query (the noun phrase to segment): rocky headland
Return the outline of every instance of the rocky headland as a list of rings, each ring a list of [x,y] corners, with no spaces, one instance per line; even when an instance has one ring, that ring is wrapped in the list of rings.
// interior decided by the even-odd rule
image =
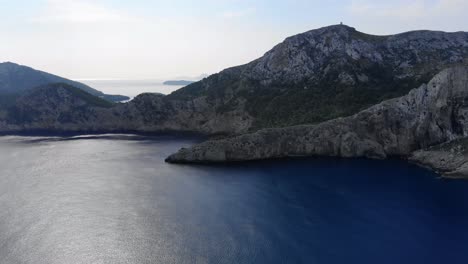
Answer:
[[[411,156],[412,161],[431,167],[449,176],[468,176],[468,165],[466,165],[466,150],[463,143],[467,140],[452,141],[468,136],[468,66],[459,66],[444,70],[438,74],[429,82],[401,97],[385,101],[349,117],[336,119],[315,125],[305,125],[261,130],[256,132],[226,139],[208,141],[187,149],[183,149],[167,158],[167,162],[186,163],[229,162],[300,156],[323,156],[385,158],[389,156]],[[451,142],[432,148],[428,148],[444,142]]]

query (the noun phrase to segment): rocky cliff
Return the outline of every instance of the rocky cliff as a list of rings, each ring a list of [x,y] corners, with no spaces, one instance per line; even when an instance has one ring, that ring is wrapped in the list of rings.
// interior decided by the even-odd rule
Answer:
[[[221,140],[208,141],[188,149],[182,149],[177,153],[168,157],[167,162],[220,162],[252,160],[283,157],[320,155],[327,156],[383,158],[390,156],[408,155],[413,151],[468,135],[468,67],[460,66],[444,70],[435,76],[430,82],[412,90],[405,96],[385,101],[349,117],[336,119],[315,125],[306,125],[281,128],[266,129],[253,133]]]
[[[416,151],[410,155],[409,160],[420,165],[434,170],[443,176],[449,178],[468,178],[468,138],[464,138],[458,139],[420,150]]]

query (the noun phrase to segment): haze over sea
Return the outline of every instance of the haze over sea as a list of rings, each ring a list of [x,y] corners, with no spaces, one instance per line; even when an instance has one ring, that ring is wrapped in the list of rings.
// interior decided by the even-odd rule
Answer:
[[[440,180],[434,173],[399,160],[329,159],[325,158],[259,162],[232,165],[202,166],[172,165],[164,163],[164,158],[181,147],[193,144],[200,139],[169,136],[144,137],[129,135],[95,135],[62,138],[6,136],[0,137],[0,209],[0,263],[50,264],[77,263],[303,263],[332,264],[352,263],[361,264],[468,263],[466,252],[468,245],[468,202],[468,181]]]
[[[108,94],[119,94],[128,96],[133,98],[142,93],[154,93],[169,94],[174,91],[183,87],[184,86],[172,85],[164,85],[162,80],[150,80],[146,79],[138,80],[130,80],[108,79],[81,79],[77,81],[79,81],[96,89]]]

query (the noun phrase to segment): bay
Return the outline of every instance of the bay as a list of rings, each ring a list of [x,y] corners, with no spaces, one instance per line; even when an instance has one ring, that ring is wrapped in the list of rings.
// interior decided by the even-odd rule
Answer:
[[[164,163],[164,158],[182,147],[191,145],[201,140],[195,137],[116,135],[91,135],[70,137],[32,137],[6,136],[0,137],[0,262],[41,264],[68,263],[316,263],[320,264],[349,263],[468,263],[468,181],[442,180],[434,173],[401,160],[338,159],[324,158],[266,161],[229,165],[175,165]]]

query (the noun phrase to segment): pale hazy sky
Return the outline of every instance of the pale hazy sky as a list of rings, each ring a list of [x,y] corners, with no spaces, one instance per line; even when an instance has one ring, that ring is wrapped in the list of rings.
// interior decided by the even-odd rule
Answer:
[[[193,1],[175,0],[9,0],[0,0],[0,61],[11,61],[40,69],[66,77],[75,79],[98,78],[111,79],[171,78],[179,76],[195,76],[205,73],[215,73],[227,67],[246,63],[260,56],[288,36],[341,21],[361,31],[376,34],[389,34],[418,29],[428,29],[450,31],[468,31],[468,0],[324,0],[204,0]]]

